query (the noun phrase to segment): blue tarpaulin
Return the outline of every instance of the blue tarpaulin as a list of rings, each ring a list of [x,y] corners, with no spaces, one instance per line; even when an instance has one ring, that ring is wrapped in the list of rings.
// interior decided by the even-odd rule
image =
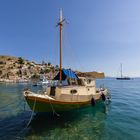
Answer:
[[[69,69],[63,69],[62,72],[62,80],[65,80],[66,78],[77,79],[78,79],[78,76],[75,74],[76,73]],[[59,72],[54,79],[55,80],[59,80],[60,78],[60,72]]]

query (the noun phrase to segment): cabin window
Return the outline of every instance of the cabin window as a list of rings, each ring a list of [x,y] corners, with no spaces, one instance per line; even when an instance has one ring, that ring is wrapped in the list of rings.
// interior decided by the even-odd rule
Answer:
[[[69,92],[72,94],[76,94],[77,92],[78,91],[74,89]]]
[[[77,81],[73,79],[68,79],[67,82],[68,80],[68,85],[77,85]]]
[[[87,84],[90,84],[91,83],[91,79],[87,79]]]
[[[82,80],[83,79],[79,79],[77,80],[78,84],[79,85],[83,86],[84,84]]]

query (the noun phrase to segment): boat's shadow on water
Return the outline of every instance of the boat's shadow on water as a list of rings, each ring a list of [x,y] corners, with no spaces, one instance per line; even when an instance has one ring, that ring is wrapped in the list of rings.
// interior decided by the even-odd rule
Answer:
[[[87,121],[96,118],[95,122],[97,123],[97,121],[104,120],[107,112],[109,110],[110,106],[110,103],[109,105],[101,104],[95,104],[97,105],[93,107],[91,106],[66,112],[57,113],[36,114],[35,113],[33,117],[31,117],[32,112],[27,111],[23,111],[14,116],[13,116],[0,120],[0,125],[1,129],[0,136],[2,140],[11,139],[31,139],[29,138],[33,136],[36,138],[37,136],[41,136],[45,137],[48,135],[52,135],[52,130],[55,131],[53,130],[73,129],[73,126],[76,125],[83,125],[84,128],[84,124],[80,124],[84,122],[88,123],[87,122]],[[29,120],[32,119],[31,121]],[[29,122],[29,126],[28,124]]]
[[[48,132],[54,129],[59,128],[65,128],[69,126],[69,124],[74,124],[80,121],[83,121],[85,118],[88,119],[88,116],[92,117],[93,119],[99,115],[98,119],[100,119],[102,115],[103,118],[101,119],[105,119],[105,117],[109,110],[110,106],[110,104],[101,104],[99,103],[95,105],[97,106],[91,106],[80,109],[78,109],[66,112],[52,113],[40,114],[36,114],[33,118],[29,126],[30,128],[30,129],[27,134],[28,135],[36,134],[40,134],[45,131],[46,132]]]

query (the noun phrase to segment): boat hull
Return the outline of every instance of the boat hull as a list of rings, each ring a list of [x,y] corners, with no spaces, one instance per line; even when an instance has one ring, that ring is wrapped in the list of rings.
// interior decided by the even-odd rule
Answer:
[[[73,99],[68,101],[64,100],[56,100],[56,99],[51,97],[46,94],[38,94],[28,91],[28,90],[23,92],[25,98],[28,104],[31,109],[32,110],[37,113],[38,112],[54,112],[54,111],[58,112],[67,111],[84,107],[92,105],[93,106],[95,105],[97,101],[101,102],[105,101],[106,98],[109,97],[109,94],[107,89],[104,90],[100,92],[98,92],[94,95],[92,95],[88,96],[88,99],[80,100],[72,100],[75,98],[70,98]],[[74,96],[73,94],[72,97]],[[105,96],[102,96],[103,95]]]
[[[56,111],[59,112],[63,111],[67,111],[83,107],[91,105],[91,101],[81,102],[68,102],[56,101],[52,100],[54,101],[47,99],[49,100],[45,99],[46,100],[38,99],[37,97],[37,99],[30,97],[26,97],[26,100],[28,104],[32,111],[33,110],[35,112],[52,112]]]
[[[132,80],[128,77],[123,77],[125,78],[115,78],[118,80]]]

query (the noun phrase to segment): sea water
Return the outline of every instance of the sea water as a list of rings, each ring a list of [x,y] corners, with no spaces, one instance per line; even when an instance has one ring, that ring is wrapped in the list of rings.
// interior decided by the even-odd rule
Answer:
[[[95,107],[90,106],[82,109],[78,109],[71,111],[59,114],[56,112],[53,114],[33,114],[26,103],[23,97],[22,92],[25,88],[30,88],[34,91],[41,90],[42,87],[33,87],[29,84],[8,84],[0,83],[0,140],[22,139],[29,140],[139,140],[140,138],[140,79],[126,80],[121,80],[121,81],[111,78],[101,80],[97,80],[97,86],[103,85],[108,88],[112,98],[110,103],[102,104],[96,104]]]

